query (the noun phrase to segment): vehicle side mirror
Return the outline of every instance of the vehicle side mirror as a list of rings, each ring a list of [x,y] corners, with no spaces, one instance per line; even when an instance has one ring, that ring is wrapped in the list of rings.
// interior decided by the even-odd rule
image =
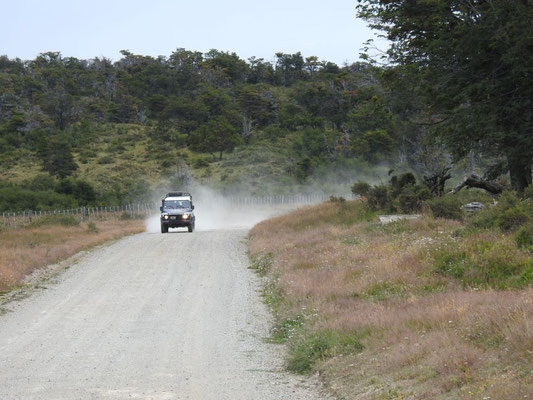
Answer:
[[[161,205],[160,210],[161,211],[163,211],[163,207]]]
[[[194,204],[193,206],[192,204],[191,209],[194,210],[195,208]]]

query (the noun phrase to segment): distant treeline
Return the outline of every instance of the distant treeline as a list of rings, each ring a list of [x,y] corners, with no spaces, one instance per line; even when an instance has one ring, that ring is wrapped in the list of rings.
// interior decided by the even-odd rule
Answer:
[[[357,8],[360,17],[368,20],[374,28],[384,31],[392,44],[384,66],[372,60],[341,66],[297,53],[293,54],[277,53],[274,62],[256,58],[240,59],[237,54],[214,50],[204,53],[179,48],[167,57],[148,57],[122,50],[122,58],[115,62],[105,58],[82,60],[52,52],[44,53],[29,61],[0,57],[0,161],[23,157],[28,154],[39,156],[44,171],[61,179],[72,175],[77,167],[72,151],[81,155],[105,124],[139,124],[158,149],[186,147],[192,151],[211,154],[215,161],[237,146],[244,147],[260,143],[272,144],[283,151],[290,164],[287,172],[297,181],[304,182],[316,170],[325,166],[335,169],[354,162],[370,165],[401,162],[418,175],[437,176],[459,161],[468,159],[468,168],[481,170],[489,180],[509,173],[511,186],[521,191],[532,182],[533,146],[533,23],[533,6],[521,0],[498,2],[473,1],[418,3],[397,1],[359,0]]]
[[[71,148],[82,149],[95,133],[95,124],[116,123],[134,123],[149,126],[152,139],[177,147],[187,146],[194,151],[211,153],[214,158],[220,158],[237,145],[246,145],[258,140],[275,141],[284,140],[291,149],[294,160],[294,175],[303,180],[320,163],[333,163],[340,159],[358,157],[370,162],[380,161],[396,153],[402,116],[395,109],[395,99],[386,93],[379,81],[382,70],[363,63],[340,67],[333,63],[295,54],[278,53],[274,64],[254,57],[245,62],[235,54],[213,50],[205,54],[179,49],[166,58],[135,55],[123,50],[123,58],[114,63],[104,58],[85,60],[62,56],[58,53],[44,53],[29,62],[0,56],[0,155],[23,147],[41,156],[44,170],[60,177],[69,176],[76,168],[69,154]]]

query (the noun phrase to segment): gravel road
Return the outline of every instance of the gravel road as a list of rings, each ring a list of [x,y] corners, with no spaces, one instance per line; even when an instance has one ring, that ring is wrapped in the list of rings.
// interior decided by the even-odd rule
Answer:
[[[270,316],[260,297],[260,282],[253,272],[249,270],[243,242],[247,229],[197,231],[192,234],[176,231],[167,234],[145,233],[125,238],[111,245],[90,252],[58,277],[56,282],[24,299],[9,303],[11,311],[0,316],[0,399],[254,399],[321,399],[314,381],[283,373],[283,346],[264,343],[263,339],[267,336]]]

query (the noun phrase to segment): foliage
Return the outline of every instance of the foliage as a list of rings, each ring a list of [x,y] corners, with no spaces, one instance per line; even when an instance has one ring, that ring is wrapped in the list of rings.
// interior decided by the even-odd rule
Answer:
[[[476,228],[481,228],[485,229],[494,228],[498,228],[504,231],[512,231],[517,229],[533,219],[533,208],[530,200],[521,200],[512,192],[504,192],[496,205],[481,211],[472,218],[471,225]]]
[[[520,191],[532,183],[533,137],[530,132],[533,109],[533,89],[527,77],[533,73],[533,46],[531,46],[533,9],[529,1],[517,0],[491,2],[479,0],[450,2],[442,1],[417,2],[374,0],[358,0],[358,15],[370,22],[370,26],[384,32],[392,44],[387,52],[392,62],[394,73],[413,76],[408,81],[414,84],[418,93],[428,104],[427,115],[432,115],[429,124],[437,124],[440,136],[456,156],[464,156],[472,150],[481,150],[485,153],[505,157],[513,186]]]
[[[447,195],[442,197],[436,197],[432,199],[425,201],[424,204],[428,206],[434,218],[442,218],[459,220],[463,220],[463,213],[461,209],[461,201],[456,197],[451,195]]]
[[[517,232],[515,236],[515,241],[518,247],[526,249],[533,252],[533,223],[530,222],[526,225],[522,226]]]
[[[351,190],[353,194],[357,195],[366,196],[369,192],[371,188],[371,187],[368,183],[359,181],[355,183],[351,186]]]
[[[363,350],[361,342],[361,335],[350,333],[349,334],[330,330],[321,330],[323,331],[314,332],[310,334],[304,335],[297,341],[291,342],[289,352],[287,366],[290,371],[301,373],[308,373],[316,362],[346,352],[359,352]]]
[[[472,238],[461,243],[457,246],[447,247],[435,250],[432,254],[436,270],[441,273],[458,279],[466,286],[473,287],[486,286],[498,289],[508,289],[527,286],[533,281],[533,260],[529,257],[524,257],[510,239],[500,241],[488,240],[481,238]]]
[[[57,225],[64,226],[79,226],[79,221],[75,217],[71,215],[57,214],[45,215],[39,217],[28,226],[31,227],[36,227]]]
[[[93,223],[92,221],[87,224],[87,232],[90,233],[98,233],[99,231],[94,221]]]
[[[384,184],[371,186],[364,182],[358,182],[352,186],[352,190],[355,194],[359,190],[366,192],[363,196],[367,201],[369,207],[375,211],[413,213],[421,210],[424,201],[432,197],[428,188],[422,185],[416,184],[416,179],[412,173],[405,173],[399,176],[393,175],[388,184]]]

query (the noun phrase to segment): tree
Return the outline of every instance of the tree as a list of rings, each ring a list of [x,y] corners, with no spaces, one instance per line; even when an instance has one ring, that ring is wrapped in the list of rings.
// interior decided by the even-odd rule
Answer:
[[[438,131],[456,157],[461,157],[474,150],[490,155],[502,156],[506,158],[512,186],[520,191],[532,183],[533,149],[533,86],[530,81],[533,74],[533,8],[530,0],[489,1],[485,0],[444,0],[422,1],[387,0],[358,0],[358,15],[370,22],[371,27],[384,31],[392,44],[387,53],[395,66],[413,66],[429,107],[429,112]]]
[[[42,141],[39,151],[39,155],[43,163],[43,170],[48,172],[52,175],[56,176],[62,179],[68,176],[73,175],[71,174],[79,168],[72,155],[70,144],[64,137],[55,137],[48,142]]]
[[[240,136],[239,136],[236,128],[228,122],[226,118],[222,116],[218,116],[209,120],[206,124],[202,126],[193,133],[191,140],[191,150],[202,152],[208,152],[216,159],[215,153],[219,153],[219,159],[222,159],[223,151],[231,151],[240,141]]]

